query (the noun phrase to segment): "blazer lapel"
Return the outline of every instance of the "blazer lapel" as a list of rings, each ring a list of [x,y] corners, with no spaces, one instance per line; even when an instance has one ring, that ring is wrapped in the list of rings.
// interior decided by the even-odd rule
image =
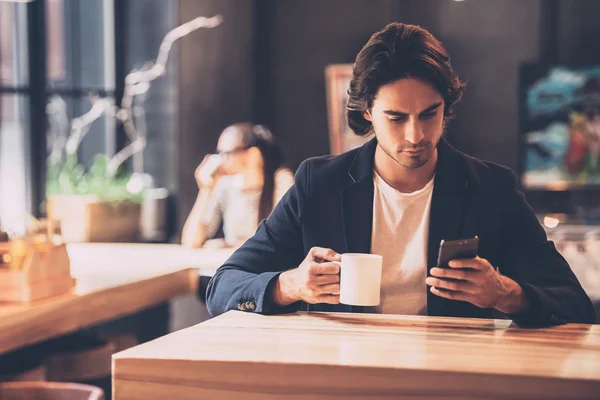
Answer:
[[[441,240],[454,240],[462,238],[461,233],[467,205],[467,194],[468,182],[464,176],[456,151],[442,138],[438,146],[438,159],[430,213],[429,233],[427,257],[428,261],[428,276],[430,276],[430,269],[437,265],[437,257]],[[448,309],[454,302],[431,294],[427,286],[428,302],[428,315],[448,315]]]
[[[375,138],[361,148],[351,166],[349,172],[349,185],[343,189],[341,195],[344,229],[346,248],[346,252],[359,253],[370,253],[371,247],[372,222],[373,218],[373,196],[374,192],[373,181],[373,174],[374,156],[377,143]]]

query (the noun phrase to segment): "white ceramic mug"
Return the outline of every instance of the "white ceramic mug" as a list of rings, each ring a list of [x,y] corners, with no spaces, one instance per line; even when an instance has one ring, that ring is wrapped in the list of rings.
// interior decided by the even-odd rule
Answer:
[[[340,270],[340,303],[358,306],[375,306],[380,304],[380,296],[383,256],[373,254],[351,253],[346,253],[341,255]]]

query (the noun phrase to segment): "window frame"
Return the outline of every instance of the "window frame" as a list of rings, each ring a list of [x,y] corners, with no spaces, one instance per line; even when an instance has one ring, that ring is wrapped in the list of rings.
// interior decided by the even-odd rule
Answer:
[[[27,157],[30,163],[29,201],[26,207],[31,214],[38,217],[42,215],[42,208],[46,195],[46,183],[47,135],[49,124],[46,108],[49,98],[53,95],[75,99],[82,99],[93,93],[99,96],[111,98],[116,104],[120,103],[123,91],[125,64],[124,37],[127,7],[125,1],[103,0],[104,21],[104,29],[112,29],[113,43],[105,43],[105,51],[112,51],[114,63],[105,74],[114,75],[114,89],[88,87],[77,82],[71,87],[48,87],[47,73],[46,14],[46,0],[34,0],[26,4],[26,15],[28,82],[24,85],[12,85],[0,81],[0,95],[13,94],[25,96],[29,106],[28,134],[29,150]],[[114,153],[124,142],[123,133],[113,126],[107,130],[107,150]],[[77,20],[77,13],[72,13],[72,19],[64,22],[70,26],[72,36],[77,36],[80,25]],[[106,31],[103,36],[106,42]]]

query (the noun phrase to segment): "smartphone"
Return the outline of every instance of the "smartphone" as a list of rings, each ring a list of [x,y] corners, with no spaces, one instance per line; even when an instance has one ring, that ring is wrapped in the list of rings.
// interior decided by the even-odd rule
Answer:
[[[441,240],[438,255],[437,266],[444,268],[449,268],[448,262],[455,259],[473,258],[477,256],[479,239],[476,235],[474,238],[465,239],[449,241]]]

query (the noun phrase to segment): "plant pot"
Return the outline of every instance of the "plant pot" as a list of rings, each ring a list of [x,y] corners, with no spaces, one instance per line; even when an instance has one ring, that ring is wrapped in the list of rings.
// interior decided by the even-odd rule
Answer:
[[[60,195],[47,198],[47,216],[49,220],[58,222],[64,242],[125,242],[136,241],[140,236],[141,204],[127,201],[112,203],[101,202],[95,195]]]

